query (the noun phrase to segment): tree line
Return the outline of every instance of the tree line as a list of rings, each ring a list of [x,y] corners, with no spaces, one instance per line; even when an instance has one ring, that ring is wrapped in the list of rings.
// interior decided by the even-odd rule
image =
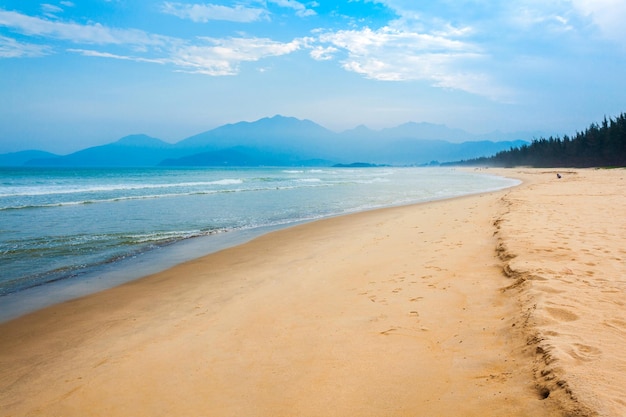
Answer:
[[[609,119],[605,117],[601,124],[593,123],[583,132],[579,132],[573,137],[568,136],[543,138],[533,140],[530,144],[499,152],[491,157],[483,157],[454,163],[454,165],[480,165],[504,167],[522,166],[543,167],[575,167],[579,168],[592,167],[626,167],[626,113],[622,113],[619,117]]]

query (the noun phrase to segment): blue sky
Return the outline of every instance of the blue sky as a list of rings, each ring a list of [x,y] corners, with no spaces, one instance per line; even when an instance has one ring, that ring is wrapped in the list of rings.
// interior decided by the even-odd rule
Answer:
[[[338,132],[363,124],[373,129],[395,126],[409,121],[439,123],[474,133],[526,131],[567,134],[584,129],[590,123],[626,112],[626,3],[622,0],[380,0],[298,1],[294,0],[180,1],[67,0],[43,2],[18,0],[4,0],[0,5],[0,153],[34,148],[63,153],[113,141],[128,134],[144,133],[172,142],[224,124],[282,114],[311,120]]]

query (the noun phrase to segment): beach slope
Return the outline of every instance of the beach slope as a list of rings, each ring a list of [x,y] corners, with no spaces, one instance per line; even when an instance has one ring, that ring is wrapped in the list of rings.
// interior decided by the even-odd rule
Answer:
[[[526,178],[526,186],[517,188],[503,198],[503,212],[498,225],[499,250],[506,272],[515,282],[508,292],[519,297],[524,308],[521,314],[523,324],[528,329],[528,347],[536,352],[534,372],[541,390],[547,395],[560,398],[575,409],[577,415],[626,416],[626,315],[626,217],[623,212],[626,205],[626,169],[596,169],[559,171],[560,180],[555,172],[536,169],[508,171],[509,175]]]

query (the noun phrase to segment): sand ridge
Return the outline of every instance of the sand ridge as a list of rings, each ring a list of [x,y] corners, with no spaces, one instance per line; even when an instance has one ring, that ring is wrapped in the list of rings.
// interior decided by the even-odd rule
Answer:
[[[504,262],[506,273],[517,281],[510,290],[518,294],[525,308],[521,315],[527,329],[529,349],[536,352],[534,372],[539,389],[547,396],[558,398],[573,415],[623,416],[626,412],[626,354],[622,348],[626,343],[626,316],[624,312],[626,287],[626,219],[623,210],[626,205],[626,169],[560,171],[561,179],[556,178],[556,171],[536,170],[518,170],[511,175],[525,178],[529,186],[519,188],[503,197],[503,213],[497,223],[500,255]]]
[[[538,268],[549,268],[540,260],[525,256],[522,249],[534,250],[537,232],[529,233],[521,248],[514,244],[528,208],[524,198],[532,199],[535,189],[552,191],[553,173],[506,171],[507,175],[524,177],[527,183],[514,189],[419,205],[386,209],[329,219],[270,233],[249,243],[174,267],[164,272],[87,297],[55,306],[0,325],[0,409],[5,416],[127,416],[185,415],[190,416],[434,416],[561,416],[590,411],[585,404],[592,399],[570,374],[545,364],[557,356],[546,338],[547,331],[571,335],[563,329],[547,330],[542,307],[557,324],[580,324],[582,313],[558,300],[539,302],[534,270],[522,269],[537,261]],[[593,354],[597,343],[578,339],[574,353],[590,363],[606,356]],[[610,317],[605,327],[620,334],[620,318]],[[540,348],[551,353],[550,359],[541,363]],[[543,230],[542,226],[533,225],[526,230]],[[579,270],[568,265],[576,277]]]

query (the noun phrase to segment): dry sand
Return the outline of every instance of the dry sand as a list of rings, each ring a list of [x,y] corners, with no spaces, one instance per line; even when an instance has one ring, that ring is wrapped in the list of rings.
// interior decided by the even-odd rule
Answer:
[[[507,274],[517,282],[509,292],[518,294],[525,309],[521,314],[529,331],[529,344],[536,352],[535,378],[546,394],[580,403],[581,410],[592,411],[602,416],[626,416],[626,211],[626,169],[611,170],[578,170],[563,172],[560,180],[552,180],[556,174],[542,170],[521,170],[511,175],[527,178],[527,186],[519,188],[503,197],[504,211],[498,224],[499,250]]]
[[[623,416],[626,411],[626,357],[622,349],[626,336],[624,312],[625,268],[624,171],[577,171],[557,180],[554,172],[509,170],[501,172],[527,181],[515,189],[439,202],[380,210],[329,219],[268,234],[251,242],[91,296],[54,306],[0,325],[0,414],[4,416],[523,416],[602,415]]]

